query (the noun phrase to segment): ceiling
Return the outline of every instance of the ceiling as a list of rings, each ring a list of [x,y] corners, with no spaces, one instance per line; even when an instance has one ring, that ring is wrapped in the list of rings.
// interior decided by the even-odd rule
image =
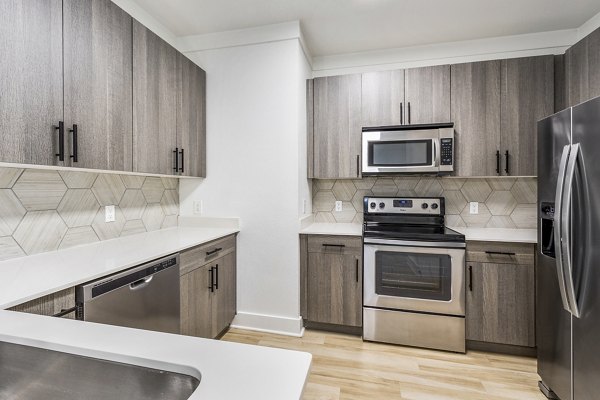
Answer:
[[[319,56],[475,39],[577,28],[600,11],[600,0],[368,0],[169,0],[134,0],[177,36],[184,36],[226,31],[299,20],[312,56]]]

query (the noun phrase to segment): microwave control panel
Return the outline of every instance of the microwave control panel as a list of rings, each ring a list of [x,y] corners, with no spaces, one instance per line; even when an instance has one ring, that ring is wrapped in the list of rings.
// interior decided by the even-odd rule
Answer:
[[[440,165],[453,165],[453,138],[441,138],[440,141],[441,152],[441,156]]]

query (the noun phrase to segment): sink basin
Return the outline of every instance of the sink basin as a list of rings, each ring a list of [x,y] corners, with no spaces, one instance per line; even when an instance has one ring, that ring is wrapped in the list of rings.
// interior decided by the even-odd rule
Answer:
[[[0,400],[110,400],[114,399],[143,400],[181,400],[188,399],[200,383],[198,379],[188,375],[87,357],[29,346],[0,342]]]

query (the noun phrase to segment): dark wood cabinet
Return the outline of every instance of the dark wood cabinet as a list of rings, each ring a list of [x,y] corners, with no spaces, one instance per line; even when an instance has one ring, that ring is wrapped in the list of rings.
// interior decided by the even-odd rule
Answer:
[[[320,179],[355,178],[360,176],[361,135],[362,131],[361,118],[361,74],[314,78],[314,99],[313,150],[314,164],[313,177]]]
[[[64,119],[68,134],[69,165],[76,167],[123,171],[132,171],[132,50],[132,17],[109,0],[63,0],[64,21],[63,28],[64,56]],[[77,130],[75,134],[74,124]]]
[[[466,272],[467,280],[466,313],[467,340],[471,341],[523,347],[535,348],[535,266],[533,261],[534,253],[533,245],[475,243],[467,245],[467,255]]]
[[[308,324],[321,323],[321,327],[328,326],[362,327],[362,243],[359,237],[315,235],[306,236],[302,235],[301,240],[302,261],[301,284],[301,311],[305,320]]]
[[[181,334],[209,338],[217,337],[230,325],[236,313],[236,263],[235,236],[230,236],[184,251],[180,253],[180,280]]]
[[[63,315],[63,318],[75,319],[75,313],[74,309],[75,305],[75,288],[73,287],[58,292],[52,293],[47,295],[10,308],[9,310],[19,312],[49,316],[54,316],[65,311],[74,310]]]
[[[550,55],[502,60],[501,67],[501,154],[503,158],[503,175],[524,176],[535,176],[537,172],[537,121],[554,113],[554,57]]]
[[[59,151],[57,130],[53,127],[63,120],[63,91],[62,0],[33,1],[13,0],[3,0],[0,4],[0,24],[2,28],[0,40],[0,148],[0,161],[5,162],[64,166],[64,162],[60,161],[56,155]]]
[[[450,66],[447,65],[415,68],[405,70],[405,99],[406,105],[404,123],[411,124],[441,123],[450,121],[451,108],[450,103]]]
[[[568,49],[565,54],[565,80],[566,86],[567,106],[573,106],[585,101],[589,100],[600,95],[600,30],[599,28]]]
[[[501,96],[500,91],[501,81],[500,71],[501,61],[492,61],[468,63],[452,65],[451,70],[451,120],[455,125],[455,138],[456,176],[492,176],[499,175],[501,171],[500,160],[500,108]]]

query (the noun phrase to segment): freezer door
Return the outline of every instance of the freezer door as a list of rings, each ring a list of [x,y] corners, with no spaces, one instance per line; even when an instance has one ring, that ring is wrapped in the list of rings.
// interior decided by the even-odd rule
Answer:
[[[573,186],[572,220],[572,259],[575,294],[580,312],[580,318],[573,318],[573,350],[574,400],[595,400],[600,398],[600,246],[600,161],[600,98],[596,98],[573,108],[573,144],[580,143],[580,153],[575,170]]]
[[[560,292],[556,261],[552,246],[558,245],[558,238],[554,238],[553,219],[553,210],[547,207],[554,207],[562,151],[564,147],[570,144],[571,130],[571,109],[568,109],[538,122],[538,240],[536,286],[536,339],[538,350],[538,373],[545,385],[557,394],[561,400],[571,400],[571,314],[564,310]]]

